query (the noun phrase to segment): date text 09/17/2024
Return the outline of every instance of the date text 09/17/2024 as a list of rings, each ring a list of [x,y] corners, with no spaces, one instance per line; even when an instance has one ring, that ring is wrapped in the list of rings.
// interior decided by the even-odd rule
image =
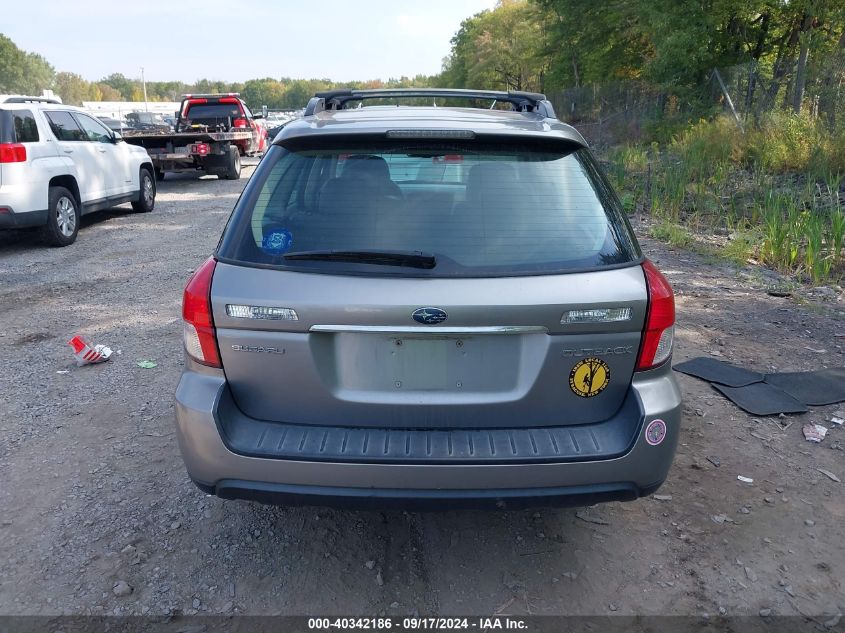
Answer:
[[[481,631],[504,630],[527,630],[527,622],[523,619],[507,616],[459,617],[405,617],[401,619],[388,617],[308,618],[308,630],[390,630],[399,632],[420,630],[435,631],[458,630],[477,630]]]

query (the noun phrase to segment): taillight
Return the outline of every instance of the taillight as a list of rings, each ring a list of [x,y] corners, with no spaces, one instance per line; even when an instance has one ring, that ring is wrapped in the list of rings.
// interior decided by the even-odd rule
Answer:
[[[193,274],[186,285],[183,296],[183,328],[185,349],[189,356],[201,364],[218,368],[222,367],[217,344],[210,299],[211,285],[216,262],[213,258],[209,258]]]
[[[190,145],[190,153],[199,155],[204,156],[210,154],[210,145],[206,143],[198,143]]]
[[[244,128],[249,127],[248,122],[245,118],[238,118],[233,120],[233,127],[238,128]]]
[[[665,362],[671,355],[673,340],[675,318],[674,295],[671,287],[668,281],[650,261],[646,260],[642,266],[646,279],[648,291],[648,306],[645,326],[637,364],[638,371],[651,369]]]
[[[8,163],[25,162],[27,159],[26,147],[22,144],[14,143],[0,143],[0,163]]]

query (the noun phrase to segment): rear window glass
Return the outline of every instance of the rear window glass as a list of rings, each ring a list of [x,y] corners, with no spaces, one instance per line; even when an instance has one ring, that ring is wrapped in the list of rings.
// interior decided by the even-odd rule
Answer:
[[[10,110],[0,111],[0,142],[9,143],[17,143],[36,142],[40,140],[37,125],[33,114],[30,110]]]
[[[222,120],[241,117],[242,115],[237,104],[198,104],[189,107],[185,118],[192,121],[209,120]]]
[[[19,110],[12,113],[17,143],[31,142],[35,142],[39,141],[39,136],[36,122],[31,111],[25,110]]]
[[[233,261],[317,272],[368,274],[408,274],[416,276],[485,276],[554,273],[629,263],[640,257],[617,201],[586,149],[573,152],[536,151],[532,148],[505,144],[406,142],[397,145],[290,150],[275,147],[268,154],[239,205],[223,237],[217,256]],[[365,251],[416,252],[433,255],[437,264],[426,270],[361,262],[290,259],[284,257],[310,251]]]

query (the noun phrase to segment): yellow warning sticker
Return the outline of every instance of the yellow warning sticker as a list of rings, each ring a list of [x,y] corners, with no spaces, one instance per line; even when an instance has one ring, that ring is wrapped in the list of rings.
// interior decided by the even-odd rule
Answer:
[[[610,369],[606,362],[598,358],[585,358],[574,366],[571,371],[569,381],[571,390],[577,395],[581,397],[594,397],[603,391],[609,383],[610,379]]]

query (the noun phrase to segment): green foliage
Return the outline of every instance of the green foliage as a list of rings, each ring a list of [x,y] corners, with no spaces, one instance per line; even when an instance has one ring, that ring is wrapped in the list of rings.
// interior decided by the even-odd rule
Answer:
[[[700,182],[723,174],[728,163],[742,163],[745,150],[745,138],[738,128],[734,120],[725,115],[709,121],[702,120],[694,124],[676,136],[669,146],[685,164],[693,179]]]
[[[813,160],[817,161],[829,146],[824,130],[817,121],[805,113],[797,114],[775,111],[765,117],[758,128],[749,132],[748,147],[748,159],[768,171],[779,172],[806,170]]]
[[[840,208],[831,214],[814,206],[803,209],[787,198],[772,195],[763,204],[764,238],[760,251],[761,260],[784,272],[799,271],[816,284],[830,279],[832,271],[842,263],[841,254],[845,224]]]
[[[841,163],[843,130],[825,128],[805,114],[772,113],[761,119],[761,127],[742,134],[732,118],[724,117],[696,122],[663,147],[621,146],[608,151],[609,173],[629,211],[633,207],[651,211],[654,221],[651,234],[676,246],[707,251],[740,264],[751,258],[776,270],[819,284],[839,280],[845,272],[845,211],[838,195],[845,176],[845,165]],[[718,247],[705,246],[693,236],[700,233],[711,234],[704,242],[714,241]]]
[[[723,258],[738,264],[745,264],[747,260],[755,255],[756,250],[759,246],[761,238],[759,230],[750,230],[734,233],[718,253]]]
[[[114,73],[103,79],[102,78],[101,83],[110,87],[115,90],[121,95],[122,99],[128,99],[131,94],[135,86],[135,82],[127,78],[120,73]]]
[[[544,78],[548,65],[548,43],[546,33],[544,12],[536,5],[523,0],[500,0],[493,11],[486,10],[463,21],[460,29],[452,40],[452,51],[445,61],[440,83],[446,87],[525,90],[534,91],[544,90]]]
[[[625,145],[609,149],[605,154],[609,161],[608,168],[608,174],[612,182],[619,189],[624,189],[626,179],[630,174],[644,173],[648,165],[648,149],[644,147],[635,145]]]
[[[624,0],[609,0],[598,2],[591,0],[533,0],[543,9],[552,47],[547,49],[550,59],[550,83],[560,86],[567,86],[603,82],[613,79],[629,79],[641,77],[648,59],[654,52],[648,36],[649,29],[644,22],[643,6],[647,3]]]
[[[689,247],[695,242],[694,238],[688,229],[681,225],[665,220],[651,227],[651,235],[656,238],[677,247]]]
[[[796,85],[798,75],[815,83],[817,93],[825,97],[820,105],[825,111],[835,108],[842,73],[843,25],[845,21],[845,3],[813,0],[647,0],[531,0],[542,10],[551,47],[546,49],[549,69],[548,84],[563,87],[625,79],[646,79],[670,88],[685,101],[701,98],[713,69],[753,62],[768,78],[768,85],[758,87],[769,104],[783,91],[787,106],[795,99],[800,106],[803,96]],[[794,75],[796,82],[784,81]]]
[[[54,68],[39,55],[21,50],[7,37],[0,33],[0,93],[13,93],[38,95],[51,86],[54,74]]]

